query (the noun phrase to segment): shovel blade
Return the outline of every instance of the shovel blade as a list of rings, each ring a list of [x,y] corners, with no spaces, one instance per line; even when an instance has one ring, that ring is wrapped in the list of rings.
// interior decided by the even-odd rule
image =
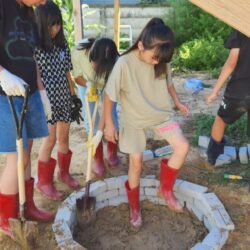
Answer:
[[[22,248],[23,249],[28,250],[35,249],[35,248],[37,244],[36,243],[38,236],[38,230],[37,223],[32,221],[23,221],[16,219],[10,218],[9,221],[11,229],[13,233],[13,238]]]
[[[96,217],[95,206],[96,202],[96,198],[94,197],[88,197],[86,207],[84,205],[85,196],[84,196],[81,198],[76,200],[76,208],[77,208],[76,212],[77,222],[80,228],[83,230],[93,222],[95,221]]]

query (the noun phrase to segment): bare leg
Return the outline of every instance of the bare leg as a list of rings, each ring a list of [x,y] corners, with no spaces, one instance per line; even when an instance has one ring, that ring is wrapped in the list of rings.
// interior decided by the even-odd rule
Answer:
[[[57,125],[57,129],[58,147],[58,151],[64,154],[67,154],[69,150],[69,135],[70,123],[62,122],[58,122]]]
[[[217,142],[221,142],[222,138],[223,138],[226,125],[225,123],[220,116],[217,115],[214,122],[211,133],[211,137]]]
[[[134,153],[129,155],[129,166],[128,177],[129,185],[131,189],[138,187],[138,186],[140,182],[140,177],[142,169],[142,153]]]
[[[42,140],[42,144],[39,151],[39,155],[38,159],[43,162],[44,162],[48,163],[51,157],[52,151],[55,145],[56,141],[56,124],[52,125],[48,125],[49,132],[49,136],[45,138]]]
[[[184,162],[188,152],[189,148],[189,144],[183,134],[177,134],[175,135],[174,135],[169,138],[168,137],[168,141],[171,146],[173,150],[173,153],[170,158],[168,162],[169,166],[170,166],[175,169],[180,169]]]

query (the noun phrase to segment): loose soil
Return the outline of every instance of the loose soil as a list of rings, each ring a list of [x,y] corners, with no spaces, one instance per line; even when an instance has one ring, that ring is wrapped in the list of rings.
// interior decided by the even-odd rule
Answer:
[[[156,249],[187,249],[203,238],[206,233],[204,226],[186,210],[184,214],[176,214],[170,211],[165,206],[157,206],[147,202],[143,202],[142,206],[142,210],[144,221],[141,231],[135,234],[129,229],[128,214],[128,207],[126,203],[116,208],[104,208],[97,213],[97,221],[86,230],[84,234],[76,233],[76,236],[79,241],[83,241],[85,246],[88,246],[90,250],[95,249],[143,249],[147,250]],[[229,234],[229,238],[222,250],[250,250],[250,206],[249,183],[245,182],[230,182],[223,180],[223,173],[226,171],[236,173],[250,173],[250,165],[242,165],[237,161],[230,165],[215,170],[215,172],[209,172],[204,166],[204,162],[199,155],[197,148],[191,147],[190,151],[180,174],[179,178],[206,186],[219,197],[232,219],[235,225],[235,230]],[[197,74],[189,75],[176,75],[173,79],[179,96],[182,101],[188,104],[191,112],[189,116],[184,117],[177,113],[177,118],[181,124],[186,137],[190,140],[194,131],[193,126],[193,122],[195,118],[195,114],[203,113],[216,114],[221,99],[221,95],[212,105],[205,105],[204,98],[209,92],[210,88],[205,88],[196,97],[189,91],[185,89],[184,84],[186,79],[195,77],[201,79],[207,85],[213,84],[215,80],[206,75]],[[86,167],[86,135],[81,126],[72,123],[70,134],[70,146],[73,153],[71,172],[76,179],[78,179],[83,187],[85,178],[83,174]],[[37,243],[32,249],[45,250],[53,250],[57,248],[53,233],[51,227],[52,223],[38,223],[38,227],[40,234]],[[113,170],[106,168],[106,178],[127,174],[128,166],[127,156],[120,153],[121,162],[118,168]],[[56,201],[51,201],[43,197],[35,191],[35,200],[37,205],[51,211],[56,212],[61,203]],[[159,171],[160,157],[144,163],[142,176],[153,174],[158,177]],[[6,237],[2,236],[0,239],[0,249],[7,250],[15,250],[20,248],[14,241]],[[38,152],[41,141],[34,141],[32,155],[32,175],[36,177]],[[55,183],[58,189],[64,192],[66,198],[72,191],[55,179]],[[167,143],[152,140],[152,137],[148,142],[147,147],[152,148],[165,145]],[[2,171],[4,164],[4,159],[0,155],[0,171]],[[56,159],[56,148],[52,156]]]

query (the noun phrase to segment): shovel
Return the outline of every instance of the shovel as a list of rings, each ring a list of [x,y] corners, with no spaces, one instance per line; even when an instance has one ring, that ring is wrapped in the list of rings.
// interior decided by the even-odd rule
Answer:
[[[86,94],[85,101],[87,114],[88,116],[89,127],[88,144],[87,167],[86,181],[85,194],[82,198],[77,199],[76,202],[77,212],[76,212],[78,224],[83,231],[85,227],[91,224],[91,222],[95,219],[96,215],[95,214],[95,210],[96,198],[94,197],[89,196],[90,185],[91,181],[91,171],[92,159],[95,153],[93,149],[93,145],[91,145],[91,141],[93,137],[93,125],[94,127],[97,112],[98,104],[98,95],[89,93],[91,94],[87,95]],[[92,117],[91,118],[91,114],[89,104],[90,100],[91,102],[95,101],[95,105],[94,110]]]
[[[19,120],[14,106],[12,96],[8,96],[8,100],[10,105],[14,121],[16,126],[17,136],[16,143],[17,147],[18,165],[18,177],[19,199],[19,213],[20,219],[9,218],[9,222],[13,233],[13,238],[24,250],[34,249],[35,240],[38,234],[37,224],[36,222],[26,221],[24,215],[26,199],[25,194],[25,188],[24,165],[24,155],[22,135],[22,130],[24,118],[26,113],[27,109],[28,96],[29,88],[26,88],[20,119]]]

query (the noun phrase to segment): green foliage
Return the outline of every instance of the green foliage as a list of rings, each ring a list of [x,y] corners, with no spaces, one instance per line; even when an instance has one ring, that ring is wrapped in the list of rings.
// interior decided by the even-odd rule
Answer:
[[[224,63],[229,52],[223,47],[225,39],[227,38],[231,31],[230,27],[186,0],[170,0],[170,4],[173,9],[168,13],[164,19],[167,24],[172,28],[175,34],[175,41],[178,49],[173,61],[174,61],[173,66],[180,70],[183,69],[208,71],[216,75],[218,74],[220,68]]]
[[[213,71],[221,67],[224,63],[228,55],[228,50],[224,48],[222,38],[220,37],[216,39],[212,37],[207,39],[205,38],[195,39],[182,44],[178,50],[178,53],[173,60],[173,66],[177,68],[179,67],[187,69],[195,70],[200,71]]]
[[[174,30],[176,41],[176,45],[179,46],[183,43],[194,39],[201,38],[209,38],[211,37],[224,39],[230,34],[231,28],[227,25],[217,19],[189,2],[190,1],[184,0],[170,0],[170,3],[173,10],[169,12],[165,18],[166,23]]]
[[[142,5],[157,5],[168,4],[169,2],[169,0],[141,0],[140,3]]]
[[[246,136],[247,132],[247,116],[246,114],[242,116],[242,117],[232,124],[227,126],[225,130],[225,133],[226,141],[235,145],[241,145],[248,142],[248,137]],[[197,146],[198,145],[198,141],[199,135],[203,135],[210,136],[212,127],[214,122],[214,116],[206,114],[200,114],[195,117],[194,131],[192,140],[192,144]]]
[[[73,8],[72,1],[70,0],[54,0],[54,1],[59,7],[61,11],[63,20],[64,33],[70,48],[74,46],[75,41],[74,40],[74,25],[72,16],[73,14]]]

